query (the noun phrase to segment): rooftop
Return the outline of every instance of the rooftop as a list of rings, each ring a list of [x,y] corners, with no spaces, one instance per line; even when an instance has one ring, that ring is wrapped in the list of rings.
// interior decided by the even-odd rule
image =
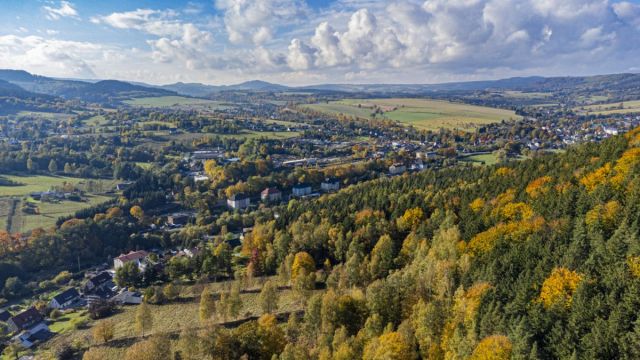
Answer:
[[[148,254],[147,252],[143,250],[138,250],[140,251],[134,251],[130,252],[127,254],[121,255],[115,259],[122,261],[120,262],[126,262],[140,259],[145,258]]]

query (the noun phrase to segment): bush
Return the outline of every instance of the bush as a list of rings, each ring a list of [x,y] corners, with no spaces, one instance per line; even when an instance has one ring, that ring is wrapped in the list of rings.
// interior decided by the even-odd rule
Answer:
[[[55,320],[59,318],[62,314],[62,313],[59,309],[55,309],[53,310],[52,310],[49,316],[51,319]]]
[[[66,284],[71,279],[72,275],[69,271],[63,271],[54,277],[53,282],[59,285]]]
[[[48,280],[44,280],[38,284],[38,287],[43,290],[47,290],[53,287],[54,285],[54,283],[52,281]]]
[[[76,318],[71,321],[72,326],[76,329],[80,329],[85,328],[87,324],[87,320],[83,318]]]

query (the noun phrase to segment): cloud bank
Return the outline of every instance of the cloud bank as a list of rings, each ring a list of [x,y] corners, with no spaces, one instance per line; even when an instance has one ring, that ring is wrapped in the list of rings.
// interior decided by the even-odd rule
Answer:
[[[314,8],[302,0],[216,0],[213,6],[214,14],[204,17],[202,8],[190,3],[182,9],[140,9],[93,16],[89,19],[94,25],[119,31],[137,32],[145,36],[144,42],[136,48],[122,48],[121,53],[136,57],[136,63],[149,63],[146,69],[172,70],[183,80],[228,82],[256,77],[292,83],[327,81],[346,82],[427,82],[534,74],[565,74],[627,71],[635,67],[640,53],[640,5],[628,1],[588,0],[399,0],[390,2],[369,0],[339,0],[326,8]],[[25,59],[35,65],[50,60],[58,50],[59,70],[104,74],[104,45],[16,35],[0,37],[0,50],[29,53],[36,57]],[[49,20],[58,20],[64,17],[79,17],[71,2],[61,1],[57,7],[43,6]],[[131,74],[153,75],[141,69],[131,69]],[[114,63],[117,73],[126,74],[127,70]]]

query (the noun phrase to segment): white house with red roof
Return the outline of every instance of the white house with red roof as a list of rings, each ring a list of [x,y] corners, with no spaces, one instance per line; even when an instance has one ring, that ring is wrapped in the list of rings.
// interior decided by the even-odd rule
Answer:
[[[142,271],[146,268],[146,264],[145,260],[149,253],[143,250],[133,251],[119,256],[114,259],[114,267],[116,270],[122,267],[126,264],[131,262],[135,262],[136,266]]]

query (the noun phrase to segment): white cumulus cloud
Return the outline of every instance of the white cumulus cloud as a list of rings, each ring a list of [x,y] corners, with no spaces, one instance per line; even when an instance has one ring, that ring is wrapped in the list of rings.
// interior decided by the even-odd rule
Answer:
[[[51,20],[57,20],[64,17],[77,17],[79,12],[74,8],[73,4],[67,1],[61,1],[58,7],[47,6],[43,6],[43,9],[46,13],[47,18]]]
[[[222,10],[224,24],[228,37],[229,41],[236,44],[251,41],[258,46],[272,39],[273,35],[279,27],[298,22],[303,18],[308,11],[308,8],[303,0],[217,0],[215,4],[217,9]]]

